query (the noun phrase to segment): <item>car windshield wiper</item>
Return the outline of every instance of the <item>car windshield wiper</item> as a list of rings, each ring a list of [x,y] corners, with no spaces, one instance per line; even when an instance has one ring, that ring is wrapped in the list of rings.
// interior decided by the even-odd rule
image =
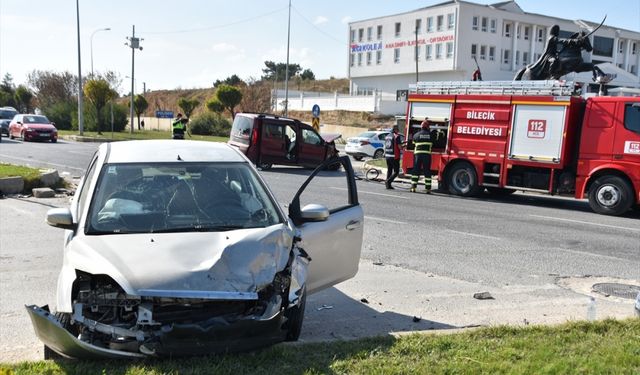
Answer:
[[[243,229],[246,227],[242,225],[193,225],[195,226],[184,227],[166,228],[150,231],[153,233],[160,233],[183,232],[204,232],[225,231],[239,229]]]

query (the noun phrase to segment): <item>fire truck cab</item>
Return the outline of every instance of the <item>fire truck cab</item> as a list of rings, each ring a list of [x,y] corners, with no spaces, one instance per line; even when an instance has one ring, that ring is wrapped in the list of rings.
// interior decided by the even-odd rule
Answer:
[[[460,196],[473,196],[485,189],[494,194],[509,194],[515,191],[527,191],[559,195],[568,195],[578,199],[588,198],[591,208],[600,214],[619,215],[640,203],[640,97],[591,97],[586,99],[574,94],[576,86],[572,82],[558,81],[488,81],[482,82],[422,82],[410,87],[406,120],[407,141],[420,129],[420,123],[427,118],[431,124],[433,144],[431,169],[438,177],[440,189]],[[403,169],[410,172],[413,162],[412,145],[409,141],[403,160]]]

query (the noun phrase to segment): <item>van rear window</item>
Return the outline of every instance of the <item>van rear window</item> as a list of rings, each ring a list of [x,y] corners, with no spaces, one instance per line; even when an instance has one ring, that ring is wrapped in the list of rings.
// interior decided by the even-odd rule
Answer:
[[[231,139],[234,141],[245,144],[249,144],[252,129],[253,125],[253,119],[242,116],[237,115],[234,120],[231,132]]]

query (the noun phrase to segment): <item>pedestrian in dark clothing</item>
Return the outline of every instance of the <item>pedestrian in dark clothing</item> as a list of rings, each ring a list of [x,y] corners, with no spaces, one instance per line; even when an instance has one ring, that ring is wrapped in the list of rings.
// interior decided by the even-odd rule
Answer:
[[[402,140],[398,132],[398,127],[397,125],[393,127],[392,133],[385,138],[385,156],[387,167],[387,177],[385,183],[386,189],[394,189],[391,184],[399,174],[400,160],[401,156]]]
[[[424,175],[424,182],[427,195],[431,193],[431,156],[432,144],[429,123],[426,119],[421,124],[421,130],[413,135],[414,152],[414,162],[411,177],[411,192],[416,192],[417,187],[421,171]]]

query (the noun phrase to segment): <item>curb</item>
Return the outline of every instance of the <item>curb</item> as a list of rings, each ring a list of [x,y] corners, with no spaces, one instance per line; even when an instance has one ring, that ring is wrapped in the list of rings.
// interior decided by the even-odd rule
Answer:
[[[93,143],[99,143],[117,141],[112,139],[106,138],[90,137],[74,135],[66,135],[61,137],[59,137],[66,140],[70,140],[78,142]]]
[[[24,184],[24,180],[21,176],[17,176],[13,177],[8,177],[0,178],[0,195],[3,194],[5,195],[10,194],[18,194],[23,192],[25,183]],[[38,187],[52,187],[58,183],[61,179],[59,175],[57,170],[50,170],[43,170],[40,175],[40,183]]]

